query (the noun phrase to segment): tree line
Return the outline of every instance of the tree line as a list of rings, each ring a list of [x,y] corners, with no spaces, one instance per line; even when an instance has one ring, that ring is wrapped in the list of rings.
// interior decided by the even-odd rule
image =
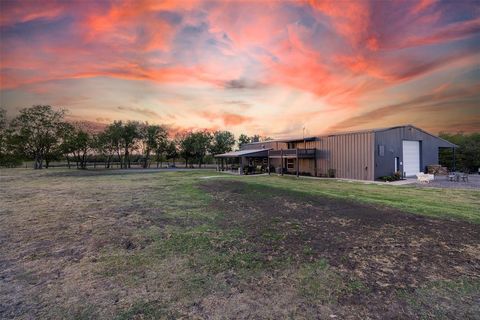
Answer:
[[[153,162],[158,168],[164,160],[184,160],[186,167],[196,164],[200,167],[204,165],[208,156],[224,153],[232,151],[236,144],[241,145],[247,143],[271,140],[268,137],[240,135],[237,141],[231,132],[202,130],[179,133],[173,136],[169,132],[167,126],[135,121],[114,121],[99,132],[94,131],[83,122],[69,122],[65,120],[65,110],[57,110],[47,105],[36,105],[22,110],[9,122],[5,109],[0,108],[0,166],[7,167],[19,166],[23,161],[33,161],[34,169],[48,168],[51,161],[65,160],[70,168],[73,162],[77,168],[85,168],[90,160],[101,162],[110,169],[115,161],[122,168],[130,168],[133,160],[144,168],[151,167]],[[480,166],[480,133],[463,134],[440,133],[440,137],[457,145],[455,153],[455,167],[461,170],[476,171]],[[453,169],[453,154],[450,149],[440,150],[440,164]]]
[[[96,132],[83,122],[69,122],[65,120],[65,110],[57,110],[47,105],[37,105],[20,110],[17,116],[10,121],[7,120],[6,110],[0,108],[0,166],[9,167],[19,166],[24,160],[33,160],[34,169],[48,168],[52,160],[66,160],[69,168],[74,162],[76,167],[85,169],[88,162],[92,160],[102,162],[106,168],[111,168],[114,162],[119,163],[121,168],[130,168],[134,157],[143,168],[150,168],[153,162],[158,167],[162,165],[162,161],[184,159],[186,167],[196,164],[200,167],[205,164],[207,155],[214,155],[232,151],[237,142],[233,134],[228,131],[215,131],[201,130],[178,133],[172,137],[169,133],[167,126],[137,121],[116,121],[106,126],[101,132]],[[238,141],[239,145],[264,139],[258,135],[250,137],[242,133]]]
[[[477,171],[480,167],[480,134],[479,132],[467,134],[459,132],[454,134],[442,132],[439,136],[448,141],[457,145],[455,152],[455,158],[452,149],[440,149],[439,160],[440,164],[446,167],[464,171],[473,172]]]

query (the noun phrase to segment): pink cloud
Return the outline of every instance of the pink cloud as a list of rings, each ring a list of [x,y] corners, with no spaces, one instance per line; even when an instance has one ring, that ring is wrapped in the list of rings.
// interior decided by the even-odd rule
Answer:
[[[212,122],[217,120],[221,120],[225,126],[237,126],[252,121],[253,117],[245,116],[228,112],[224,112],[216,113],[208,111],[203,111],[199,113],[201,114],[200,115],[205,118]]]
[[[312,7],[330,18],[333,26],[338,33],[350,41],[351,44],[355,46],[360,45],[365,40],[365,36],[368,34],[370,25],[370,17],[371,13],[369,3],[366,1],[346,1],[338,3],[332,1],[310,0],[309,2]]]
[[[429,7],[437,1],[435,0],[420,0],[412,9],[411,11],[413,14],[417,14],[423,11]]]
[[[413,35],[405,39],[397,48],[404,48],[428,45],[447,42],[468,37],[476,34],[480,34],[480,18],[477,19],[459,22],[450,24],[444,27],[439,28],[435,28],[436,31],[429,34],[423,35]]]
[[[183,92],[161,96],[162,105],[177,105],[169,101],[181,100],[181,95],[190,97],[188,103],[204,106],[217,105],[203,102],[248,100],[248,116],[231,112],[204,110],[181,125],[188,126],[200,117],[216,126],[243,126],[257,130],[261,130],[262,116],[281,114],[272,110],[288,104],[270,93],[283,92],[290,105],[289,95],[308,100],[312,110],[306,107],[301,114],[314,116],[326,110],[333,110],[327,117],[338,122],[336,111],[355,112],[362,108],[362,100],[391,99],[382,92],[400,85],[426,79],[434,83],[434,76],[442,70],[456,71],[475,68],[473,39],[480,35],[480,20],[465,14],[471,4],[465,3],[459,8],[431,1],[410,2],[396,1],[303,1],[289,2],[273,1],[221,2],[199,1],[151,1],[83,2],[22,2],[18,5],[2,5],[0,24],[2,28],[0,90],[13,89],[19,92],[45,96],[55,94],[48,82],[74,86],[77,82],[86,83],[90,78],[117,79],[148,85],[163,93],[171,87],[184,87]],[[293,131],[304,118],[291,116],[292,123],[282,123],[282,127],[273,132]],[[136,111],[148,110],[160,114],[150,104],[148,109],[141,107]],[[231,110],[226,102],[218,110]],[[132,99],[149,99],[133,94]],[[183,117],[173,117],[174,121],[183,121]],[[412,89],[412,96],[420,94]],[[477,9],[471,8],[473,17]]]
[[[67,9],[64,3],[52,0],[43,2],[38,1],[18,1],[2,2],[0,6],[2,13],[0,16],[0,26],[7,26],[16,23],[22,23],[37,20],[50,20],[58,17],[65,13],[66,9]]]

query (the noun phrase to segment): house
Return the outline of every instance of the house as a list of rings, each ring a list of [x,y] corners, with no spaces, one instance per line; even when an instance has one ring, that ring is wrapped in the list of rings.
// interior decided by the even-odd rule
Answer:
[[[428,165],[438,164],[439,148],[450,148],[454,149],[456,145],[412,125],[394,127],[339,133],[295,139],[285,139],[251,143],[242,145],[239,151],[216,155],[220,169],[225,169],[225,163],[237,164],[240,173],[244,172],[244,167],[251,168],[262,167],[270,172],[274,170],[278,173],[287,173],[301,175],[321,176],[363,180],[374,180],[384,176],[399,172],[405,176],[413,176],[417,173],[426,171]]]

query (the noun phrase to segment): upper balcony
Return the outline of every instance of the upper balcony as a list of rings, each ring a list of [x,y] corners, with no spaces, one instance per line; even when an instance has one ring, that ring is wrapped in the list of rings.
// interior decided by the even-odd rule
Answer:
[[[281,150],[270,150],[269,153],[269,157],[272,158],[303,158],[315,158],[316,153],[316,149],[283,149]]]

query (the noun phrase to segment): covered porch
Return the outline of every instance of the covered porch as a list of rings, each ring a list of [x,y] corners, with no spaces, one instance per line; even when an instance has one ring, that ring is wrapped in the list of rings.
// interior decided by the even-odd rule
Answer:
[[[227,171],[239,174],[240,175],[265,173],[269,172],[269,156],[268,158],[269,149],[253,149],[249,150],[243,150],[225,153],[223,154],[215,155],[217,171]]]
[[[276,172],[282,175],[285,173],[298,175],[305,174],[317,176],[317,172],[316,149],[312,148],[297,148],[293,149],[269,150],[269,157],[270,163],[276,164]]]

